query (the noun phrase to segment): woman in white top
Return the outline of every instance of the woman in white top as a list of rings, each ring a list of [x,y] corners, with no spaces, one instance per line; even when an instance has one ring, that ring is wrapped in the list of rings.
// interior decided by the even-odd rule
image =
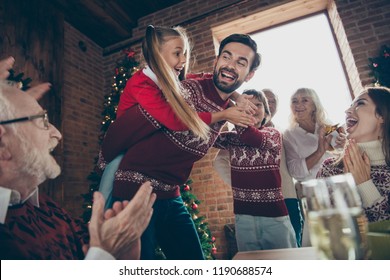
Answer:
[[[333,155],[329,152],[333,150],[331,144],[332,135],[325,136],[325,125],[331,125],[326,119],[326,114],[317,94],[313,89],[307,88],[299,88],[292,96],[290,106],[291,110],[290,127],[283,133],[283,141],[285,149],[287,166],[291,176],[298,181],[297,187],[300,187],[299,182],[315,178],[318,171],[323,161]],[[310,242],[305,227],[304,228],[302,242],[302,246],[309,246]],[[345,144],[345,135],[340,135],[336,141],[337,146]],[[298,188],[298,195],[301,193]]]

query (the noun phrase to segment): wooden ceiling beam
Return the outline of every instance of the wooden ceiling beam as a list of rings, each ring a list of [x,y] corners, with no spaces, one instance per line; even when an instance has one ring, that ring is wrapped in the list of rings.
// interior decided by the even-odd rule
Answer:
[[[216,45],[218,45],[221,40],[231,34],[236,33],[246,33],[248,34],[272,27],[285,22],[301,17],[319,12],[327,9],[328,4],[328,0],[296,0],[294,1],[290,1],[284,4],[276,6],[272,8],[268,6],[266,10],[250,15],[245,15],[236,20],[220,25],[213,27],[212,31]]]
[[[123,9],[119,8],[114,1],[98,1],[80,0],[81,4],[89,9],[97,19],[102,21],[106,24],[110,26],[115,30],[118,35],[125,37],[131,34],[131,29],[136,26],[137,22],[128,17],[123,11]]]

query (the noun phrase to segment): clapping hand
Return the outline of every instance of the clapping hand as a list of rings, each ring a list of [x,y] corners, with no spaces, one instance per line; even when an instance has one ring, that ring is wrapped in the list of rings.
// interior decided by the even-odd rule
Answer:
[[[51,89],[51,84],[49,83],[42,83],[38,85],[28,89],[26,92],[32,96],[37,100],[38,100],[47,92]],[[15,62],[15,59],[11,56],[7,58],[0,61],[0,80],[2,79],[6,79],[9,75],[10,74],[9,70],[12,69],[13,66]]]
[[[42,83],[30,88],[25,92],[27,93],[34,97],[36,100],[40,100],[44,94],[50,90],[51,88],[51,84],[49,83]]]
[[[371,170],[370,165],[370,160],[365,152],[361,152],[354,139],[350,139],[347,144],[345,148],[345,154],[343,158],[344,170],[345,173],[352,173],[354,179],[356,184],[358,185],[367,181],[371,178],[370,174]]]
[[[13,67],[15,60],[13,57],[9,57],[0,61],[0,79],[6,79],[10,74],[9,70]]]
[[[98,192],[94,192],[94,202],[92,208],[92,217],[89,225],[90,241],[89,247],[100,247],[113,255],[117,259],[139,259],[140,251],[140,238],[150,221],[153,211],[152,206],[156,198],[156,194],[152,194],[152,188],[150,182],[147,182],[142,185],[137,193],[129,203],[128,201],[114,203],[113,208],[108,210],[103,215],[104,209],[104,197]]]

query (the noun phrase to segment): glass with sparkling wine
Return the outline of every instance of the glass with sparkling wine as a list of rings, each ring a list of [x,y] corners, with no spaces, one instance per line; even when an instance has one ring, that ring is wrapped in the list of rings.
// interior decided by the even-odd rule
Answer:
[[[303,187],[303,202],[308,222],[311,242],[318,252],[321,259],[367,259],[368,248],[367,245],[367,220],[362,209],[361,200],[356,188],[353,176],[349,173],[331,177],[311,180],[302,183]]]

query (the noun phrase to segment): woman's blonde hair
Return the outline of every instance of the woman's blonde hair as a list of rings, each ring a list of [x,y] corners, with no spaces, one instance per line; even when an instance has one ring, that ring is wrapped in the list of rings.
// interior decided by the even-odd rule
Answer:
[[[317,94],[313,89],[309,88],[300,88],[295,91],[295,93],[291,96],[290,103],[291,106],[292,102],[292,101],[294,97],[299,94],[303,94],[311,98],[313,102],[315,107],[315,111],[313,112],[312,119],[314,122],[320,126],[324,125],[328,125],[327,116],[326,117],[326,112]],[[298,124],[296,119],[292,112],[290,118],[290,127],[294,127]]]
[[[179,77],[179,79],[184,79],[188,68],[190,56],[190,46],[188,37],[185,30],[181,27],[161,27],[149,25],[146,30],[146,35],[142,45],[143,56],[146,62],[155,74],[159,82],[159,85],[165,98],[172,108],[178,118],[196,135],[204,139],[208,138],[209,127],[200,119],[196,111],[191,108],[187,103],[181,93],[180,83],[175,74],[162,56],[160,52],[162,45],[173,37],[179,37],[183,40],[185,49],[186,59],[185,67]]]

